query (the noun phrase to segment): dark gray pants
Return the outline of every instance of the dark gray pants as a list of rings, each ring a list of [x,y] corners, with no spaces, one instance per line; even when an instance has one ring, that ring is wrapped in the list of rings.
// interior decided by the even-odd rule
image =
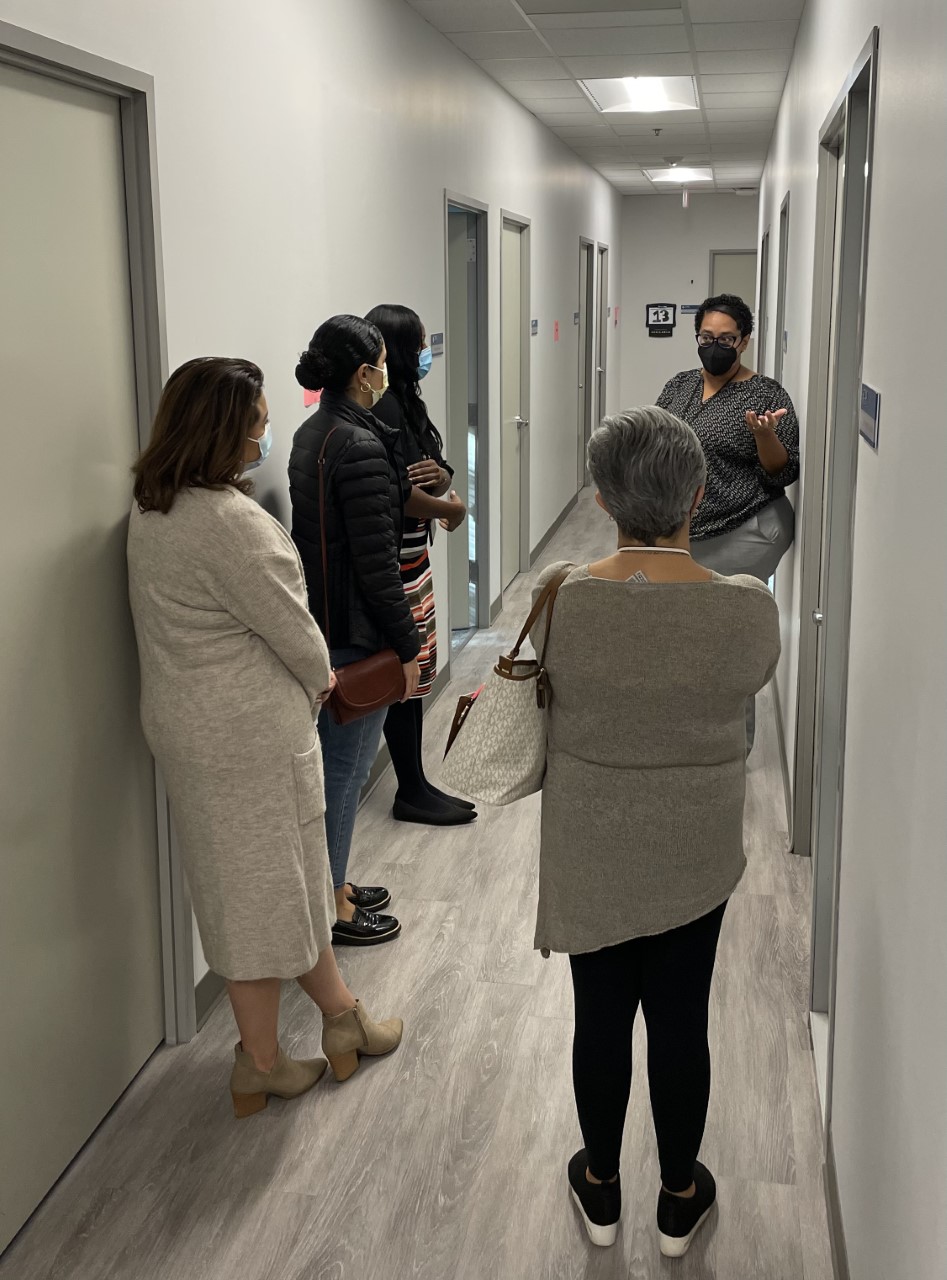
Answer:
[[[747,574],[767,583],[794,538],[794,510],[784,494],[738,528],[726,534],[692,543],[693,559],[705,567],[724,576]],[[752,748],[755,738],[755,699],[749,699],[747,705],[747,755]]]

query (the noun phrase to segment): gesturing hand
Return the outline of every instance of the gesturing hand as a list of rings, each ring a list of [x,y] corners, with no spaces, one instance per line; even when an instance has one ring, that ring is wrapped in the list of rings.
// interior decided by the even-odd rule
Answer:
[[[467,514],[467,507],[453,489],[446,500],[454,509],[449,517],[440,517],[439,522],[440,526],[448,532],[452,532],[462,524]]]
[[[425,459],[408,467],[408,477],[414,485],[424,489],[436,488],[445,483],[445,472],[434,459]]]
[[[749,410],[745,416],[748,427],[754,433],[774,431],[780,419],[789,411],[784,408],[768,411],[761,415]]]

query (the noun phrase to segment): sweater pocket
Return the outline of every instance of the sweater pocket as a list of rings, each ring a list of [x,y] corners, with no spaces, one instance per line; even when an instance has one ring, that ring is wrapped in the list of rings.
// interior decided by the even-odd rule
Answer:
[[[294,755],[293,760],[296,790],[298,820],[301,827],[322,818],[326,811],[321,746],[317,738],[313,747],[304,753]]]

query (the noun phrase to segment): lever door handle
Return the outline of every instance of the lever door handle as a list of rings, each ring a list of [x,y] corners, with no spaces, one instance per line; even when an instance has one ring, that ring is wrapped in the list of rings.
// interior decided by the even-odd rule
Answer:
[[[522,428],[529,425],[529,420],[525,419],[518,415],[516,415],[513,419],[518,428]]]
[[[812,611],[812,620],[815,625],[821,627],[824,622],[824,613],[820,610],[817,609]]]

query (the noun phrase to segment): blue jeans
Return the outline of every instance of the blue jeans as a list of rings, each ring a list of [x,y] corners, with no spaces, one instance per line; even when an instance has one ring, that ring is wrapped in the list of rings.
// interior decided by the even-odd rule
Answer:
[[[317,726],[323,753],[326,807],[325,821],[330,864],[334,888],[338,889],[347,882],[347,867],[360,797],[378,753],[387,707],[346,725],[337,725],[326,708],[321,712]],[[333,668],[342,667],[369,655],[361,650],[332,650],[331,659]]]

